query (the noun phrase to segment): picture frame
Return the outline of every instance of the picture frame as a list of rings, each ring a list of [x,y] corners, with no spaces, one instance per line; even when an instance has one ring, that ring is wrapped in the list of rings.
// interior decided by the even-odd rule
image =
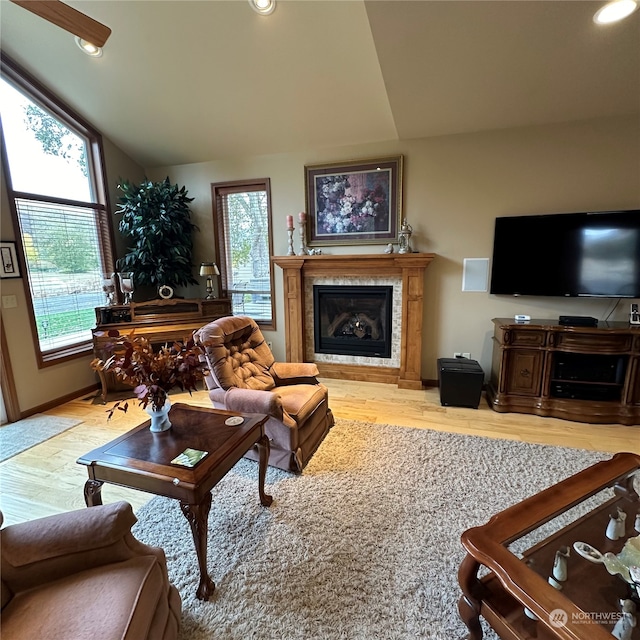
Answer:
[[[357,244],[385,244],[397,242],[402,214],[402,181],[403,155],[390,157],[310,165],[305,165],[305,200],[307,216],[307,245],[314,246]]]
[[[15,242],[6,242],[2,241],[0,244],[0,278],[21,278],[20,268],[17,255]]]

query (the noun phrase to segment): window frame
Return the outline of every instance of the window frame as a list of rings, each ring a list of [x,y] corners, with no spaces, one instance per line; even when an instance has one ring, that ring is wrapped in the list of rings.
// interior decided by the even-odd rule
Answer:
[[[272,259],[273,255],[273,231],[270,184],[270,178],[240,180],[211,183],[214,241],[217,251],[217,257],[220,273],[221,295],[228,298],[227,249],[225,239],[224,209],[222,202],[225,192],[234,192],[239,193],[249,191],[266,191],[266,198],[268,231],[269,271],[271,314],[270,321],[257,319],[255,320],[262,330],[276,330],[275,303],[274,270]]]
[[[3,52],[0,52],[0,69],[5,80],[27,95],[30,100],[48,112],[73,132],[82,137],[86,141],[87,167],[95,202],[85,202],[18,191],[13,188],[2,127],[0,122],[0,134],[2,145],[2,168],[19,260],[22,265],[27,265],[16,204],[16,200],[23,199],[93,209],[96,214],[100,244],[99,252],[103,273],[115,272],[115,245],[111,220],[109,214],[111,210],[108,194],[102,137],[98,131],[31,75],[25,71]],[[43,368],[90,354],[93,349],[92,338],[89,334],[86,339],[69,345],[47,350],[41,349],[29,280],[25,272],[22,278],[38,368]]]

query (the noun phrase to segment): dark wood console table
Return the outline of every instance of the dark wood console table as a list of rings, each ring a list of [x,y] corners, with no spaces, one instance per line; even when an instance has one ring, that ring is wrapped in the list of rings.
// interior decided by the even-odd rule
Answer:
[[[110,355],[105,349],[106,344],[112,341],[108,331],[116,330],[123,335],[135,330],[135,334],[146,338],[154,345],[162,345],[168,342],[181,341],[191,336],[193,332],[208,323],[221,317],[232,315],[230,298],[216,298],[214,299],[176,299],[158,300],[96,308],[96,327],[92,331],[94,357],[104,359]],[[102,395],[105,402],[108,391],[124,390],[130,388],[118,381],[112,373],[99,372],[102,389]]]
[[[627,425],[640,425],[640,327],[621,322],[600,322],[597,327],[562,326],[551,320],[532,320],[527,323],[518,323],[508,318],[495,318],[494,324],[492,372],[487,389],[487,401],[495,411],[527,413],[589,423],[619,423]]]

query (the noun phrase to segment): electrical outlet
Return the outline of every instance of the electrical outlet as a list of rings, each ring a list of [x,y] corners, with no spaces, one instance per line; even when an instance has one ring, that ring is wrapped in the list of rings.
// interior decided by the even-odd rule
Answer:
[[[463,356],[462,352],[454,352],[453,357],[455,358],[459,358],[463,357]]]
[[[267,346],[268,346],[271,351],[272,349],[272,342],[268,341],[267,342]]]
[[[468,352],[463,352],[462,355],[463,358],[471,359],[471,354]]]

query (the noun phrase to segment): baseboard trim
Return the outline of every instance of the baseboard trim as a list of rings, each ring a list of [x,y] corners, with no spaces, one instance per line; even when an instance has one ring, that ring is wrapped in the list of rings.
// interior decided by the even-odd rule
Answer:
[[[72,392],[56,399],[35,407],[20,412],[20,419],[26,418],[31,416],[54,408],[60,405],[92,392],[100,389],[100,384],[95,384],[83,389]]]

